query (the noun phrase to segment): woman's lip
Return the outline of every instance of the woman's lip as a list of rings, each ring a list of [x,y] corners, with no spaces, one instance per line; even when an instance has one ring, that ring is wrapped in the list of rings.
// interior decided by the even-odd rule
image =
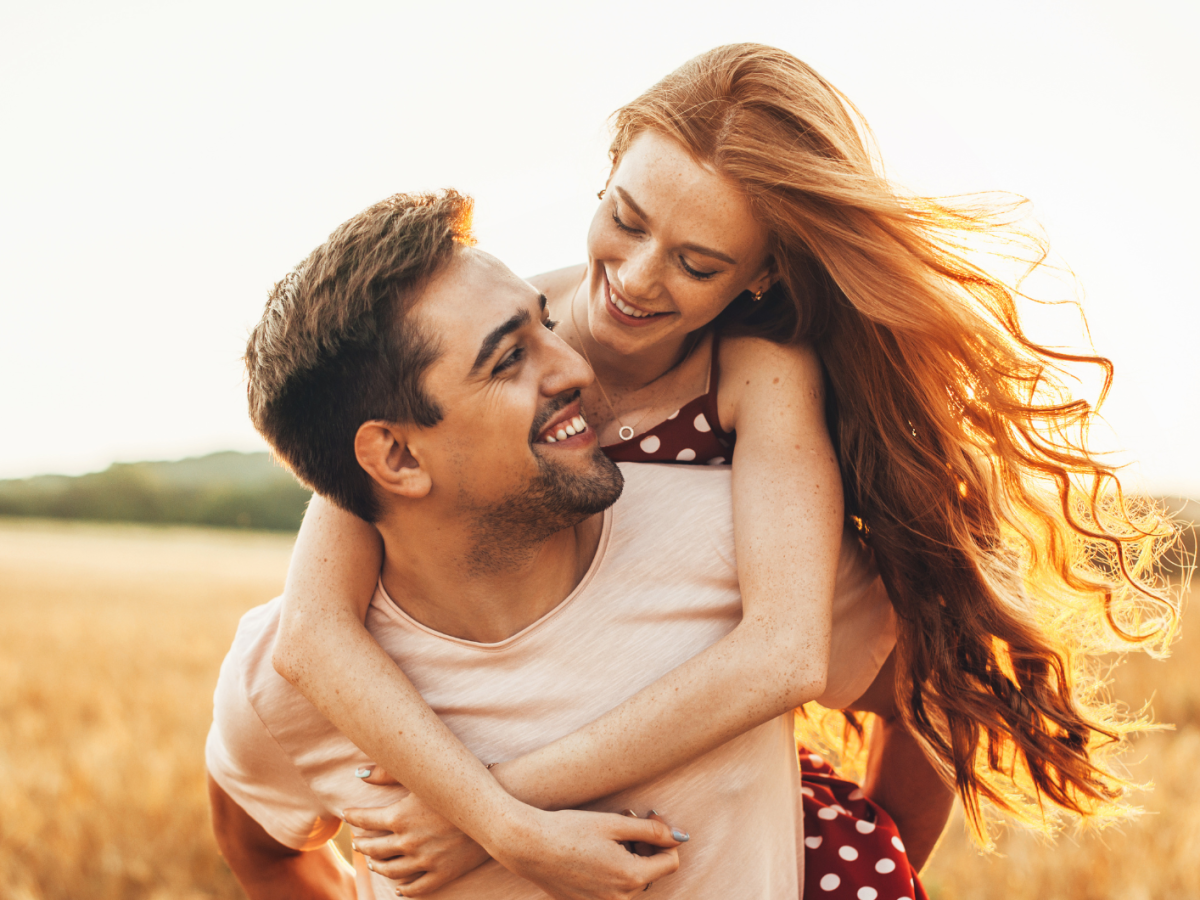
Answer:
[[[623,325],[638,327],[646,326],[655,321],[664,317],[666,313],[657,313],[641,318],[628,315],[620,310],[613,301],[611,288],[605,271],[604,280],[604,288],[605,306],[610,315]]]

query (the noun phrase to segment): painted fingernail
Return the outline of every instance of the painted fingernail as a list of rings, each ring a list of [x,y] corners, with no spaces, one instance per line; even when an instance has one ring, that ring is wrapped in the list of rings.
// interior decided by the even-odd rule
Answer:
[[[687,842],[689,839],[689,835],[685,832],[676,829],[672,829],[672,837],[679,842]]]
[[[357,852],[358,852],[358,848],[356,843],[352,842],[351,845],[352,851]]]
[[[371,860],[368,860],[366,864],[367,867],[369,871],[374,872],[373,863]]]
[[[373,768],[371,767],[358,767],[354,773],[355,777],[360,778],[365,778],[371,775]]]

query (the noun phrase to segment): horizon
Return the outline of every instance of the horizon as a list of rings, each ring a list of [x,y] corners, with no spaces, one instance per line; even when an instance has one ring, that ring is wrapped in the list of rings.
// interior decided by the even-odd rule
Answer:
[[[1186,263],[1200,239],[1200,176],[1191,157],[1200,140],[1200,73],[1190,48],[1200,31],[1200,5],[1158,0],[1130,11],[1114,3],[1019,0],[1000,10],[929,0],[900,8],[881,2],[850,7],[770,0],[738,8],[701,0],[684,14],[628,1],[571,6],[538,1],[460,11],[366,2],[348,2],[332,17],[320,7],[266,2],[248,8],[222,0],[201,11],[124,2],[102,8],[35,5],[11,14],[0,42],[0,109],[17,139],[0,148],[0,255],[7,274],[0,359],[6,439],[0,447],[0,479],[102,471],[115,462],[171,461],[223,450],[265,450],[246,415],[239,356],[271,285],[347,216],[392,192],[453,185],[475,197],[478,243],[524,276],[580,262],[597,190],[605,180],[606,116],[684,61],[713,46],[741,39],[771,43],[798,55],[847,94],[871,124],[889,174],[899,186],[935,196],[1000,189],[1031,198],[1055,255],[1079,277],[1094,347],[1115,362],[1116,378],[1094,446],[1121,451],[1130,483],[1157,495],[1200,496],[1200,352],[1200,291]],[[1078,324],[1035,316],[1037,340],[1078,348],[1086,339]]]

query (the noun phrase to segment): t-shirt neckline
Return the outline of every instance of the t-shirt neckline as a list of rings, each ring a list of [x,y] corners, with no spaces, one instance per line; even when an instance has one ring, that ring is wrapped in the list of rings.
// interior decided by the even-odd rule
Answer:
[[[602,512],[602,529],[593,559],[586,572],[572,591],[558,604],[542,616],[519,631],[500,642],[477,642],[444,633],[425,625],[408,614],[387,592],[380,578],[377,582],[376,594],[385,601],[379,608],[413,628],[440,640],[480,650],[493,651],[506,649],[538,630],[574,602],[588,587],[595,577],[607,553],[613,522],[614,510],[611,506]]]

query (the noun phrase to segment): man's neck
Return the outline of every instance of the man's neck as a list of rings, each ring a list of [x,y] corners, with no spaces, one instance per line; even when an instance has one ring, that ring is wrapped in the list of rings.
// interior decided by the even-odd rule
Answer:
[[[427,627],[447,635],[481,643],[498,643],[528,627],[560,604],[575,589],[591,566],[599,545],[605,516],[602,512],[533,545],[514,547],[487,566],[480,566],[471,551],[475,537],[465,525],[413,527],[418,523],[379,523],[386,548],[381,580],[387,593],[408,615]]]

